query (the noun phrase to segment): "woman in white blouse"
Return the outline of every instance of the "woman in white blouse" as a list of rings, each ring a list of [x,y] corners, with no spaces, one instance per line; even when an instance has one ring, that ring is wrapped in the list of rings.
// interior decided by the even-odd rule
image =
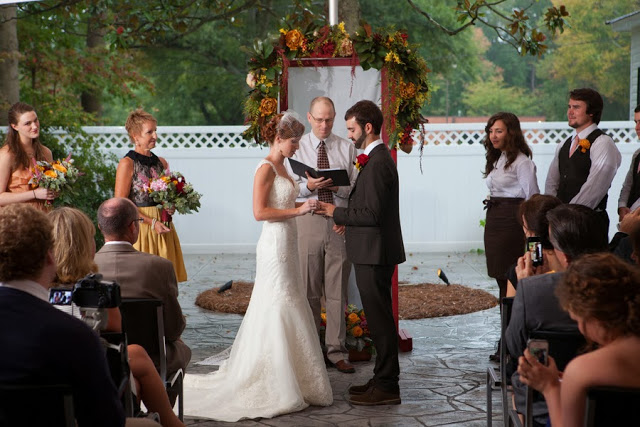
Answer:
[[[488,275],[497,281],[501,298],[506,295],[507,281],[506,272],[524,252],[525,238],[521,224],[518,218],[518,211],[520,203],[535,194],[539,193],[536,174],[536,167],[531,159],[532,153],[524,138],[518,117],[509,112],[499,112],[492,116],[485,127],[486,133],[484,144],[486,151],[486,164],[484,174],[490,193],[489,197],[484,201],[487,211],[484,238]]]

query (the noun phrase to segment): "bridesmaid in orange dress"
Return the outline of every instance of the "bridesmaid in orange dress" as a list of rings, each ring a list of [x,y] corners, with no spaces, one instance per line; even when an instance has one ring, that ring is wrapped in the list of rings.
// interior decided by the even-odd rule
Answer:
[[[19,102],[11,107],[8,114],[9,127],[5,141],[0,151],[0,207],[13,203],[28,203],[46,212],[51,208],[45,206],[45,200],[54,200],[57,195],[53,190],[42,188],[32,188],[28,183],[32,176],[29,169],[34,158],[38,161],[45,160],[51,163],[53,160],[51,151],[39,142],[40,123],[33,107],[27,104]]]

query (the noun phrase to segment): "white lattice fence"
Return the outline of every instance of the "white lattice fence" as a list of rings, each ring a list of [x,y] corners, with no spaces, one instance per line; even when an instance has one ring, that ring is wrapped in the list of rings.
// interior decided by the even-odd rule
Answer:
[[[181,149],[201,149],[205,148],[218,149],[255,147],[256,143],[243,140],[242,136],[245,126],[200,126],[196,127],[160,126],[158,130],[158,148]],[[438,124],[425,126],[424,141],[427,145],[481,145],[485,134],[483,122],[470,124]],[[573,130],[567,126],[566,122],[529,122],[521,124],[528,144],[553,144],[566,140]],[[85,127],[84,130],[96,140],[98,147],[113,150],[120,150],[130,148],[131,144],[124,127]],[[633,122],[601,122],[601,128],[613,138],[616,143],[629,143],[637,140],[635,133]],[[56,132],[59,139],[63,141],[68,140],[68,136],[63,132]],[[419,143],[420,132],[414,131],[414,142]]]
[[[225,148],[243,148],[252,147],[257,145],[243,139],[242,132],[247,128],[243,126],[199,126],[193,127],[159,126],[157,148],[182,149]],[[130,148],[131,142],[124,127],[84,127],[85,132],[94,138],[98,147],[109,150],[120,150]],[[69,137],[63,131],[55,132],[61,141],[68,142]]]

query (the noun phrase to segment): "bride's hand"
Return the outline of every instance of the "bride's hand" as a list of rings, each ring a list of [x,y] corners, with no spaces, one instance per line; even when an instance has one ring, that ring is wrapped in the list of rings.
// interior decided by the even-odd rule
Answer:
[[[309,199],[302,204],[298,207],[298,211],[299,215],[304,215],[310,212],[313,214],[317,207],[318,201],[315,199]]]

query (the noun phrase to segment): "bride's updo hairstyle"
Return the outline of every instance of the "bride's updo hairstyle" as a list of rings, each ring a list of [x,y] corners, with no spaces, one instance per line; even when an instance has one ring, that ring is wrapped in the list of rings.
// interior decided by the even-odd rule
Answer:
[[[273,117],[267,124],[262,127],[261,133],[265,141],[272,145],[277,135],[281,139],[299,138],[304,134],[305,128],[298,114],[292,111],[287,111]]]
[[[570,311],[576,315],[588,319],[596,319],[608,330],[612,338],[631,335],[640,336],[640,270],[610,253],[598,253],[583,256],[571,263],[565,274],[563,279],[556,289],[556,294],[563,309]]]

